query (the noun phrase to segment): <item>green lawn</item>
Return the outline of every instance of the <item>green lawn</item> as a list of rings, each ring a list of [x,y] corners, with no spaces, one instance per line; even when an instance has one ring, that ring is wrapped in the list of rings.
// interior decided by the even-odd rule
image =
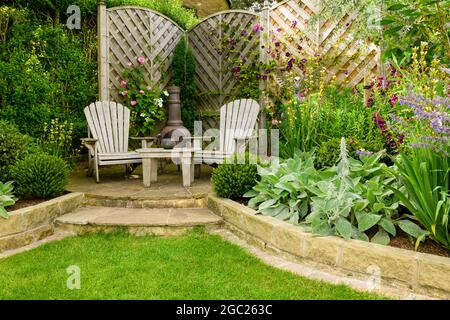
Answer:
[[[98,234],[67,238],[63,240],[50,243],[33,250],[0,260],[0,299],[376,299],[380,296],[355,291],[343,285],[337,286],[307,279],[266,265],[237,246],[229,243],[216,236],[200,232],[193,232],[180,237],[170,238],[146,237],[135,237],[124,234]],[[80,266],[81,274],[81,286],[79,290],[67,290],[66,282],[69,275],[65,270],[72,265]]]

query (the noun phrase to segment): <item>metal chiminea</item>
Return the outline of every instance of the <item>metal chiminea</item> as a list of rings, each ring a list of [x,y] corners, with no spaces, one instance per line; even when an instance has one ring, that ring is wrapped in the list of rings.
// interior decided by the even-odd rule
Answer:
[[[183,125],[181,117],[181,109],[180,92],[180,88],[176,86],[171,86],[167,89],[169,94],[168,103],[168,120],[166,126],[162,130],[159,135],[161,142],[161,146],[165,149],[171,149],[183,141],[183,137],[191,137],[190,133]]]

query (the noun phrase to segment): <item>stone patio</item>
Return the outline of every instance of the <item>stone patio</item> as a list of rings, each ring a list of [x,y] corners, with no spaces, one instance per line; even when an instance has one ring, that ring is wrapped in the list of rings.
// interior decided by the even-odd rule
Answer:
[[[160,200],[175,199],[198,198],[205,197],[211,190],[210,180],[211,176],[212,168],[206,165],[202,166],[202,172],[201,177],[193,182],[191,187],[182,187],[182,174],[177,169],[176,165],[170,163],[164,166],[162,173],[158,175],[158,182],[153,182],[150,188],[144,187],[142,179],[142,166],[139,166],[130,177],[125,177],[125,170],[124,166],[118,166],[102,167],[100,170],[100,184],[95,183],[94,178],[86,176],[86,169],[81,169],[75,170],[72,176],[67,190],[71,192],[81,192],[92,197],[106,197],[114,199],[135,199]]]

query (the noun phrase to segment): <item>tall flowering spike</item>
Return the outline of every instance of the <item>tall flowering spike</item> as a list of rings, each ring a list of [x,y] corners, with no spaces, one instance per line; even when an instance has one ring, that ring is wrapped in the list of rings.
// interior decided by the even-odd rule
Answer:
[[[340,154],[338,166],[338,174],[343,177],[344,177],[348,176],[350,172],[349,170],[350,166],[349,164],[348,153],[346,145],[346,140],[342,136],[340,144]]]

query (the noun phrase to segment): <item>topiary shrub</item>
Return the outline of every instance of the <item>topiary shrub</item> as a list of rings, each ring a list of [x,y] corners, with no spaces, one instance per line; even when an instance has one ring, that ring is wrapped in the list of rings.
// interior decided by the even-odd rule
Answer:
[[[13,178],[16,183],[16,193],[22,197],[28,197],[49,198],[57,196],[63,193],[68,183],[69,169],[65,161],[58,157],[42,153],[27,156],[22,160],[18,161],[12,168],[12,174]]]
[[[242,198],[244,194],[250,190],[256,185],[258,178],[257,166],[253,164],[222,164],[213,170],[212,179],[213,187],[218,196],[231,199],[238,199]]]
[[[16,126],[0,119],[0,181],[7,181],[11,180],[11,172],[10,174],[11,167],[16,161],[24,158],[26,154],[28,154],[37,151],[38,148],[30,137],[21,133]]]

